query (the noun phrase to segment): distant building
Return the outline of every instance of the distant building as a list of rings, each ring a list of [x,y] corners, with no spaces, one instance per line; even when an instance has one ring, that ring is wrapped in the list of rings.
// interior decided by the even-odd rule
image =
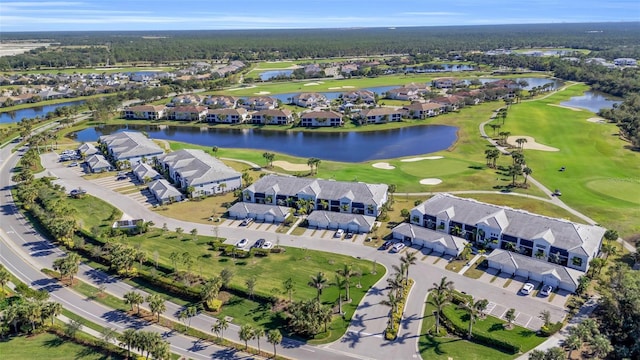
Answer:
[[[135,165],[143,159],[150,161],[155,157],[160,156],[164,154],[164,150],[140,132],[130,132],[127,131],[123,132],[99,137],[99,142],[106,145],[107,153],[112,156],[114,161],[129,161],[131,165]]]

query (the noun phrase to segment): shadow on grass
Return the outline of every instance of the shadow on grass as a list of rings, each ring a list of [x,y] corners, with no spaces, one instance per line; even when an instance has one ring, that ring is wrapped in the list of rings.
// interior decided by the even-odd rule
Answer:
[[[57,347],[63,344],[64,344],[65,341],[61,338],[56,336],[56,337],[51,339],[44,342],[44,345],[47,347]]]

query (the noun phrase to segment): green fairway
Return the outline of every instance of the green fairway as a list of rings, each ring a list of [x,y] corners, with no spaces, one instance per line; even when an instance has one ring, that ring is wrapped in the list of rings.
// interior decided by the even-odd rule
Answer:
[[[605,227],[616,229],[625,237],[640,233],[640,224],[637,220],[640,215],[640,153],[627,149],[628,144],[618,137],[618,129],[614,124],[589,122],[586,120],[596,115],[586,110],[579,111],[548,105],[556,104],[581,94],[589,88],[585,85],[575,85],[544,99],[518,104],[511,107],[506,121],[501,130],[510,132],[514,136],[523,135],[533,136],[537,142],[560,149],[558,152],[524,150],[528,166],[534,170],[533,176],[551,189],[561,189],[563,201],[592,218]],[[562,166],[566,166],[566,171],[558,171]]]
[[[1,72],[5,75],[20,74],[73,74],[75,73],[80,74],[97,74],[108,73],[106,74],[125,72],[154,71],[173,71],[174,67],[128,67],[95,68],[80,68],[58,69],[23,70],[10,72]]]
[[[57,360],[78,359],[86,360],[103,359],[115,359],[120,357],[109,356],[100,354],[95,348],[85,347],[61,338],[53,334],[44,333],[34,336],[24,337],[26,336],[14,337],[0,341],[0,357],[4,360],[14,360],[37,359]]]

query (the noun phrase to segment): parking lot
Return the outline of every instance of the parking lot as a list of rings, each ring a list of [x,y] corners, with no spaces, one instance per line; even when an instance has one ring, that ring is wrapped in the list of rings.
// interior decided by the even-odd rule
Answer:
[[[126,173],[121,175],[115,174],[106,176],[91,180],[92,182],[110,190],[115,191],[132,198],[137,201],[146,206],[153,206],[157,204],[157,201],[150,191],[145,187],[141,187],[142,183],[137,180],[131,173]]]
[[[479,281],[492,286],[503,289],[514,294],[518,294],[521,296],[527,296],[538,301],[545,302],[560,307],[564,307],[567,300],[570,294],[568,291],[562,290],[557,288],[553,290],[555,294],[551,296],[542,296],[538,293],[542,286],[541,282],[526,279],[520,276],[511,277],[509,274],[501,273],[495,269],[487,269],[483,275],[477,280]],[[520,294],[520,290],[526,282],[534,285],[534,291],[529,295]]]

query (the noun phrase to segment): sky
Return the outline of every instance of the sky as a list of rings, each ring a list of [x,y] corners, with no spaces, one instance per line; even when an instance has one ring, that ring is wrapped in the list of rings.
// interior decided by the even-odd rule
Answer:
[[[417,0],[247,0],[240,1],[218,0],[106,0],[50,1],[26,0],[20,1],[0,0],[0,40],[2,32],[43,31],[70,31],[169,30],[271,29],[276,28],[336,28],[469,25],[547,23],[640,21],[640,0],[447,0],[443,1]]]

